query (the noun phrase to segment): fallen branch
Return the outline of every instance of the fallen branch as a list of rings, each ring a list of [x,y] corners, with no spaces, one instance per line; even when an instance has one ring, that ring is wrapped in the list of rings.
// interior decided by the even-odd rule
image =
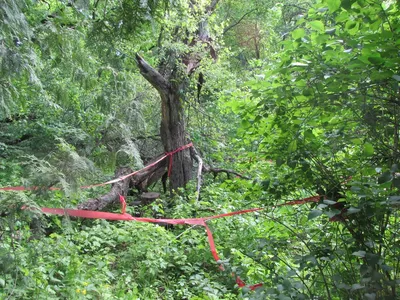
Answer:
[[[167,160],[161,160],[153,166],[146,169],[140,171],[134,175],[118,182],[112,184],[111,190],[107,194],[103,195],[98,198],[92,199],[78,205],[78,209],[89,210],[103,210],[108,206],[114,203],[118,203],[119,199],[119,195],[127,196],[129,189],[135,188],[142,192],[147,190],[148,186],[157,181],[167,172]],[[119,168],[115,173],[116,178],[132,173],[132,170],[129,168]],[[147,166],[152,164],[159,159],[159,156],[148,163]]]
[[[204,172],[209,173],[213,173],[215,179],[218,173],[226,173],[227,176],[230,180],[230,174],[232,174],[236,176],[237,177],[249,180],[251,179],[250,177],[243,175],[233,170],[220,168],[216,168],[204,166],[203,169]]]
[[[166,180],[168,172],[167,174],[168,159],[162,159],[167,156],[159,156],[150,161],[142,170],[135,172],[131,175],[125,176],[132,173],[131,168],[121,168],[116,171],[115,177],[121,179],[118,181],[113,183],[110,191],[98,198],[92,199],[78,205],[78,208],[84,210],[103,210],[108,206],[119,201],[119,195],[127,196],[129,190],[135,188],[142,192],[147,192],[147,187],[161,179]],[[191,143],[185,146],[189,146],[191,156],[198,164],[197,179],[196,200],[199,200],[202,181],[202,172],[214,174],[214,178],[220,173],[226,173],[229,179],[231,173],[238,177],[246,179],[251,179],[233,170],[219,168],[215,168],[204,165],[203,160]],[[175,151],[179,152],[184,149],[179,148]],[[172,152],[169,154],[173,154],[176,152]],[[172,168],[170,164],[168,168]]]
[[[249,180],[251,180],[251,178],[247,176],[243,175],[236,171],[229,169],[220,168],[216,168],[203,164],[203,161],[201,157],[198,153],[195,147],[191,147],[190,152],[191,150],[191,156],[198,164],[202,166],[201,170],[198,170],[198,184],[197,191],[199,192],[201,184],[201,172],[208,173],[213,173],[215,179],[218,173],[226,173],[227,177],[230,178],[230,174],[232,174],[236,176],[237,177]]]

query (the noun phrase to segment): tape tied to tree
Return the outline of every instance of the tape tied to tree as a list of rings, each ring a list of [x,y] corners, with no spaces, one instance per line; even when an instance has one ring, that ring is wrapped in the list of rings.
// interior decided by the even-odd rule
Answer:
[[[168,157],[169,159],[168,176],[170,176],[172,169],[172,159],[173,155],[179,152],[189,148],[193,146],[193,143],[191,142],[174,150],[170,152],[166,152],[161,158],[139,170],[135,171],[131,173],[111,180],[103,183],[96,184],[84,186],[79,187],[82,189],[86,189],[103,186],[111,184],[122,181],[130,177],[131,177],[140,172],[150,168],[156,165],[160,162]],[[41,189],[41,187],[35,186],[33,187],[15,186],[13,187],[6,187],[0,188],[0,191],[33,191]],[[52,187],[47,188],[47,190],[62,190],[62,188]]]

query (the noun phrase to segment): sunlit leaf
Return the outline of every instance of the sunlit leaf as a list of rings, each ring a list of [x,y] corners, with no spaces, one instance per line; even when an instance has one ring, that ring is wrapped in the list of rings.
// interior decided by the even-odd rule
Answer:
[[[288,150],[289,152],[293,152],[297,150],[297,141],[295,138],[289,145]]]
[[[339,9],[339,8],[341,4],[341,0],[326,0],[326,2],[330,11],[330,12],[334,12]]]
[[[294,39],[298,39],[304,37],[305,35],[305,30],[302,28],[298,28],[296,29],[292,32],[292,36]]]
[[[364,146],[364,154],[368,156],[372,156],[374,153],[374,148],[372,144],[370,143],[365,143]]]
[[[309,64],[298,62],[294,62],[290,65],[292,66],[305,67],[309,66],[307,65]]]
[[[316,21],[311,21],[309,24],[311,28],[319,32],[320,33],[324,33],[325,29],[325,28],[324,24],[320,21],[318,20],[314,20]]]

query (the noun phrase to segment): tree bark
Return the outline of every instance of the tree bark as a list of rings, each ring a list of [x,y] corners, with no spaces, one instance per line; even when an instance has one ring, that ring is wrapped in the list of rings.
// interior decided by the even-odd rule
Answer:
[[[136,54],[137,64],[142,75],[159,93],[161,100],[161,106],[162,118],[160,128],[161,139],[166,152],[170,152],[189,143],[186,134],[183,106],[180,99],[179,84],[179,80],[176,76],[174,70],[170,74],[165,77],[147,63],[143,58]],[[170,177],[170,190],[172,191],[185,186],[191,178],[192,172],[192,163],[189,150],[188,149],[175,153],[170,159],[172,159],[172,166]],[[177,66],[171,66],[173,70]]]

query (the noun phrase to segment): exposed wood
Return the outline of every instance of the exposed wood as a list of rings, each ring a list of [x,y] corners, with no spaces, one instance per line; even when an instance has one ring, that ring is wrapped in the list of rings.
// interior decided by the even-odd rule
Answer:
[[[98,198],[89,200],[79,205],[78,204],[78,209],[93,210],[101,210],[109,205],[118,201],[119,195],[126,196],[129,189],[130,182],[131,178],[128,178],[124,180],[113,184],[110,191],[106,194],[103,195]],[[129,168],[120,168],[114,173],[117,178],[130,173],[133,171]]]
[[[145,79],[157,89],[161,96],[165,95],[169,92],[170,86],[166,79],[156,70],[152,67],[138,54],[136,54],[136,61],[139,68],[140,72]],[[165,100],[167,99],[162,99]]]
[[[196,197],[196,201],[198,201],[200,196],[200,192],[202,181],[203,159],[202,161],[202,159],[195,148],[196,147],[191,147],[191,154],[197,162],[198,163],[197,180]]]
[[[128,178],[119,182],[113,184],[110,191],[103,195],[98,198],[92,199],[78,205],[78,209],[93,210],[104,210],[108,206],[114,203],[119,203],[119,195],[127,196],[129,189],[136,188],[140,191],[147,191],[147,187],[153,183],[159,180],[166,172],[167,165],[165,159],[155,165],[145,170],[143,170]],[[129,168],[121,168],[116,171],[115,176],[116,178],[132,173],[132,170]],[[151,164],[160,157],[158,157],[151,161],[147,165]]]

